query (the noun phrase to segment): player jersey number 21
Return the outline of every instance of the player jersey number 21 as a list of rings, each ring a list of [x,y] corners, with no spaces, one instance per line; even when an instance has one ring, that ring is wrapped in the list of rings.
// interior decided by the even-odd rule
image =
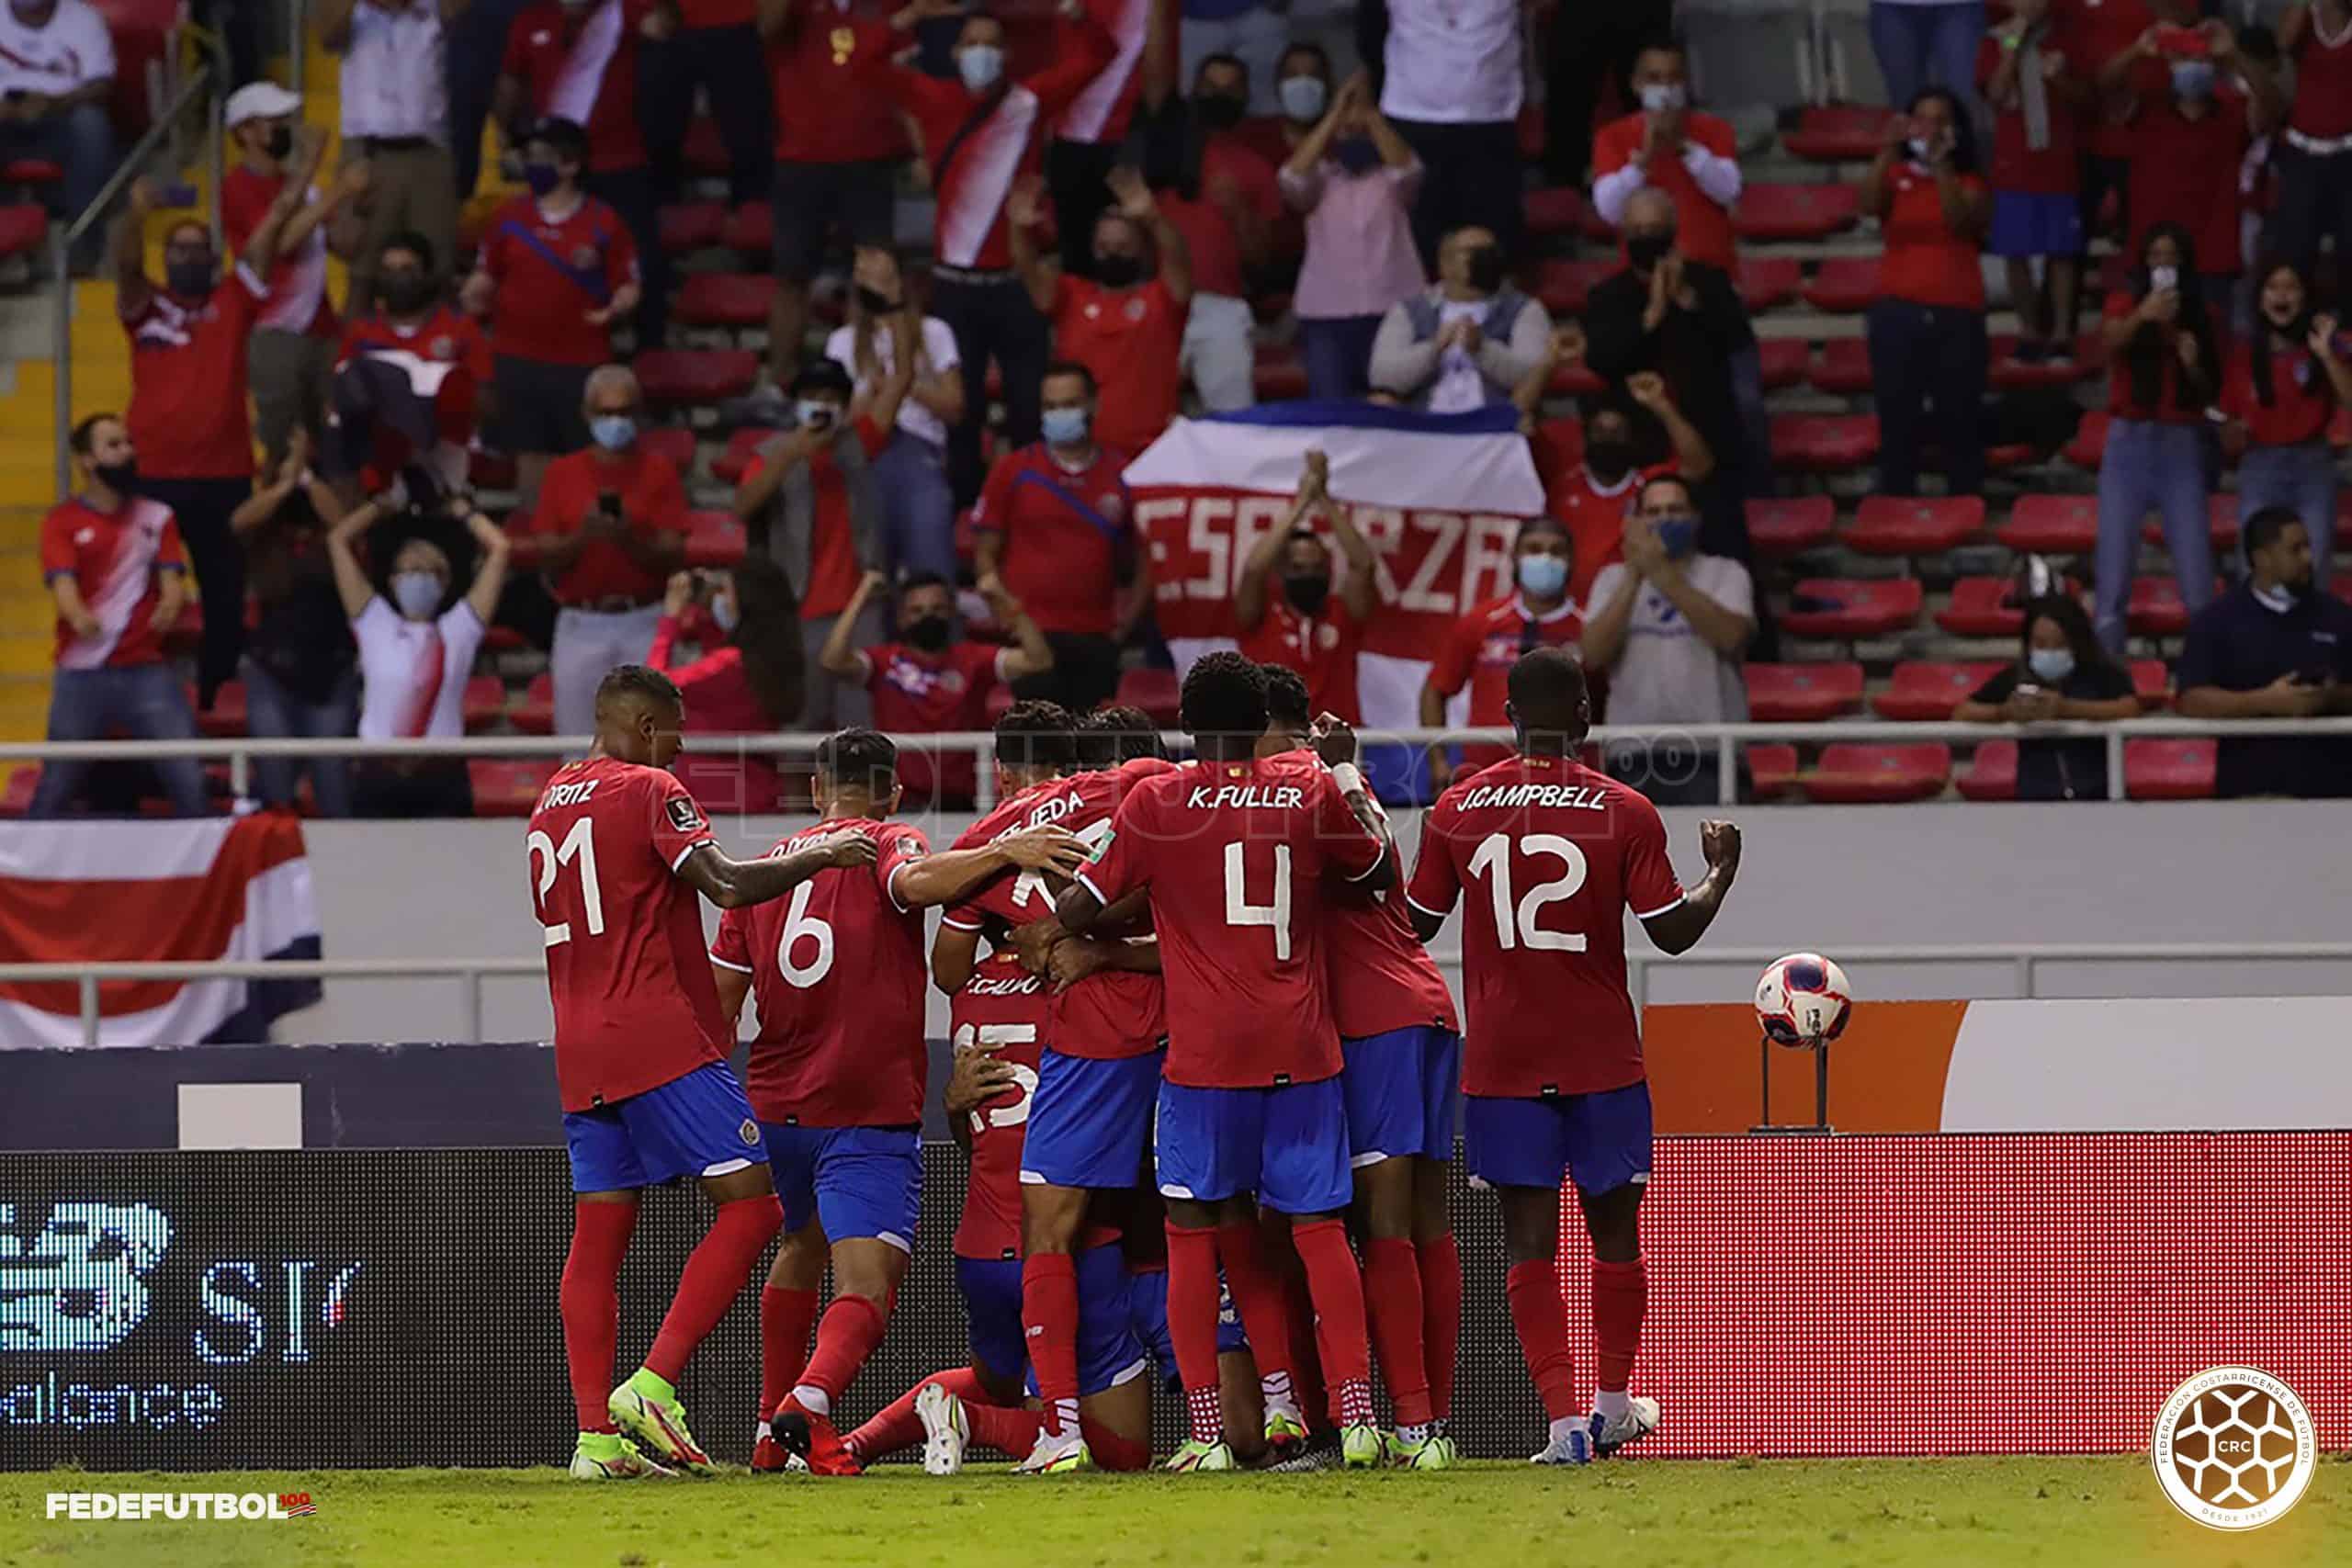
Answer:
[[[592,818],[583,816],[577,820],[559,846],[546,830],[531,830],[526,839],[526,853],[539,859],[535,892],[543,928],[544,947],[552,948],[573,940],[574,932],[571,920],[548,921],[548,897],[561,868],[577,862],[584,935],[603,935],[605,926],[600,884],[597,874]]]

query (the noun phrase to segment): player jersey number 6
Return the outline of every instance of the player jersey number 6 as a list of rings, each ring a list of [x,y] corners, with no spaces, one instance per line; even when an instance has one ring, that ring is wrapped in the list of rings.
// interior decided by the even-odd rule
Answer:
[[[531,830],[526,839],[526,852],[533,856],[542,856],[536,884],[536,897],[542,912],[543,945],[549,949],[571,941],[574,934],[571,921],[548,922],[543,919],[548,897],[562,866],[578,861],[586,935],[602,935],[605,929],[601,888],[597,874],[592,818],[582,815],[566,835],[560,848],[546,830]]]
[[[1586,934],[1543,930],[1537,921],[1544,907],[1574,897],[1588,879],[1589,863],[1581,849],[1574,840],[1554,834],[1531,834],[1516,840],[1517,852],[1522,856],[1552,856],[1566,863],[1563,875],[1528,889],[1513,907],[1512,838],[1498,831],[1481,840],[1466,864],[1470,874],[1487,878],[1499,947],[1507,952],[1522,943],[1530,949],[1583,953],[1589,947]]]
[[[831,970],[836,952],[832,924],[808,912],[815,882],[806,880],[795,887],[778,942],[777,961],[780,976],[796,987],[806,988],[819,985]],[[806,965],[796,963],[795,951],[805,940],[815,944],[815,957]]]

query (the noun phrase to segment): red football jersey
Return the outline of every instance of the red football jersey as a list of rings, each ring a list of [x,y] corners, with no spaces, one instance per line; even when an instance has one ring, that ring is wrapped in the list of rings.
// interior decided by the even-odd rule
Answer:
[[[1137,887],[1148,887],[1161,946],[1169,1019],[1168,1081],[1189,1087],[1245,1088],[1315,1081],[1336,1075],[1342,1063],[1328,994],[1325,874],[1361,881],[1381,863],[1381,841],[1361,824],[1328,772],[1278,760],[1187,763],[1136,783],[1119,807],[1109,843],[1079,879],[1107,905]]]
[[[793,853],[842,830],[865,830],[880,852],[876,865],[823,870],[780,899],[724,913],[709,953],[710,961],[752,976],[760,1027],[751,1049],[746,1089],[761,1120],[819,1126],[906,1126],[921,1122],[925,1082],[924,997],[927,981],[923,910],[903,907],[893,889],[898,872],[930,851],[922,832],[903,823],[829,818],[786,839],[771,850],[771,856]]]
[[[1363,723],[1359,695],[1358,671],[1365,630],[1335,591],[1327,601],[1320,615],[1309,616],[1294,608],[1277,581],[1272,583],[1261,619],[1238,638],[1239,651],[1260,663],[1276,663],[1299,674],[1308,689],[1310,709],[1317,713],[1329,712],[1352,725]]]
[[[1048,1009],[1048,981],[1028,973],[1010,953],[985,958],[951,1001],[952,1043],[956,1050],[984,1051],[1012,1067],[1017,1085],[967,1114],[971,1163],[966,1197],[954,1244],[955,1256],[986,1259],[1020,1258],[1023,1233],[1020,1168],[1032,1096],[1035,1088]]]
[[[526,844],[533,893],[544,936],[561,1104],[568,1112],[616,1102],[728,1057],[733,1044],[705,957],[698,895],[673,873],[694,849],[715,841],[706,817],[685,786],[667,772],[595,755],[557,770],[532,813]]]
[[[1165,989],[1160,976],[1106,970],[1051,997],[1046,1043],[1062,1055],[1102,1060],[1128,1058],[1157,1049],[1165,1038]],[[1034,786],[1000,804],[956,841],[956,850],[984,846],[1009,833],[1055,825],[1074,833],[1097,854],[1108,840],[1118,805],[1136,780],[1173,769],[1157,759],[1140,759],[1113,770],[1075,774]],[[1050,916],[1060,889],[1037,872],[1009,872],[998,875],[944,916],[945,924],[962,931],[984,931],[993,920],[1010,929]]]
[[[1522,756],[1498,763],[1449,789],[1427,813],[1408,895],[1410,905],[1435,917],[1449,914],[1467,885],[1484,883],[1487,900],[1473,893],[1464,918],[1464,978],[1468,1014],[1464,1087],[1468,1093],[1506,1098],[1600,1092],[1639,1082],[1644,1076],[1636,1013],[1627,988],[1623,910],[1647,919],[1679,904],[1684,895],[1668,855],[1664,827],[1654,806],[1636,791],[1571,761]]]
[[[608,328],[587,321],[588,312],[607,306],[615,290],[640,280],[639,257],[627,227],[612,209],[592,196],[560,220],[550,220],[527,193],[501,207],[480,243],[477,265],[497,282],[490,331],[493,354],[555,365],[594,368],[611,357]]]

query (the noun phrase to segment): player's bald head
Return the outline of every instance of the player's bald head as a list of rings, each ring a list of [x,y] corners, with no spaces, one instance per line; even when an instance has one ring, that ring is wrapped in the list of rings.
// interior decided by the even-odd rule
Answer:
[[[1577,658],[1563,649],[1544,646],[1523,654],[1511,668],[1508,678],[1509,713],[1521,733],[1523,750],[1555,753],[1583,739],[1591,720],[1586,675]]]
[[[684,711],[682,694],[668,675],[647,666],[625,663],[609,671],[598,683],[594,705],[594,719],[599,745],[605,753],[641,765],[666,766],[679,750]]]

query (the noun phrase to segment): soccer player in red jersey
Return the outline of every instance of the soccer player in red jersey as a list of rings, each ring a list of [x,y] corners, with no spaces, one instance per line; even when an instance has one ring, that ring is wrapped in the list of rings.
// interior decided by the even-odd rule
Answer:
[[[1521,657],[1510,674],[1508,714],[1518,734],[1520,754],[1454,784],[1428,812],[1408,897],[1418,934],[1430,941],[1468,888],[1463,942],[1468,1030],[1464,1072],[1465,1152],[1472,1172],[1500,1193],[1508,1257],[1507,1298],[1523,1352],[1551,1422],[1539,1463],[1580,1463],[1643,1437],[1657,1426],[1657,1402],[1627,1393],[1646,1300],[1636,1214],[1651,1163],[1651,1113],[1634,1004],[1626,987],[1623,912],[1630,908],[1655,945],[1669,954],[1689,950],[1711,925],[1736,874],[1742,840],[1735,824],[1710,820],[1701,826],[1708,874],[1686,893],[1674,874],[1658,811],[1643,795],[1573,760],[1590,725],[1584,670],[1566,650],[1539,648]],[[1593,1247],[1592,1310],[1597,1350],[1595,1408],[1587,1420],[1575,1414],[1565,1314],[1555,1265],[1563,1176],[1573,1177]]]
[[[684,705],[666,675],[632,664],[609,671],[596,692],[596,739],[589,756],[555,773],[531,817],[526,848],[535,902],[544,931],[560,1090],[576,1194],[575,1229],[562,1280],[560,1311],[581,1431],[570,1473],[590,1481],[717,1469],[692,1438],[673,1386],[687,1357],[723,1314],[783,1221],[751,1105],[727,1062],[732,1041],[702,950],[698,893],[730,912],[780,897],[824,869],[872,865],[876,854],[869,836],[849,832],[783,857],[740,863],[719,851],[696,801],[666,769],[679,750]],[[636,1220],[639,1189],[685,1176],[696,1177],[718,1207],[714,1224],[690,1257],[668,1314],[642,1367],[616,1390],[611,1387],[617,1333],[617,1273]]]
[[[1123,897],[1148,888],[1166,978],[1170,1046],[1157,1111],[1157,1179],[1168,1204],[1170,1325],[1186,1394],[1192,1437],[1170,1462],[1174,1471],[1232,1469],[1233,1456],[1224,1438],[1215,1338],[1219,1261],[1262,1367],[1288,1363],[1280,1291],[1256,1245],[1258,1205],[1289,1217],[1317,1314],[1334,1420],[1350,1466],[1377,1465],[1384,1447],[1373,1422],[1363,1286],[1341,1218],[1351,1198],[1339,1038],[1325,992],[1325,874],[1377,888],[1393,877],[1386,834],[1353,766],[1353,732],[1335,725],[1321,742],[1336,773],[1254,758],[1267,721],[1264,676],[1240,654],[1215,653],[1196,661],[1182,685],[1181,718],[1198,744],[1198,761],[1136,783],[1120,806],[1109,842],[1057,905],[1063,929],[1088,935]]]
[[[1460,1072],[1461,1028],[1446,981],[1415,933],[1397,873],[1395,881],[1376,897],[1334,895],[1326,906],[1329,991],[1344,1061],[1342,1073],[1369,1327],[1395,1408],[1397,1427],[1389,1452],[1393,1462],[1417,1469],[1448,1469],[1456,1456],[1445,1432],[1459,1334],[1462,1280],[1447,1208],[1444,1164],[1452,1159]],[[1314,769],[1310,693],[1301,676],[1283,666],[1265,664],[1270,721],[1259,754]]]
[[[784,1469],[791,1453],[822,1474],[858,1472],[831,1418],[831,1406],[880,1340],[913,1244],[921,1191],[920,1127],[925,1078],[923,910],[961,898],[981,881],[1006,868],[1071,870],[1083,859],[1083,846],[1056,828],[1013,835],[986,848],[933,855],[921,830],[888,819],[899,802],[895,744],[873,729],[848,728],[826,738],[817,750],[814,792],[820,823],[780,842],[770,853],[789,858],[844,832],[871,839],[878,858],[837,875],[814,876],[785,905],[724,916],[710,949],[722,1017],[732,1021],[756,991],[760,1029],[750,1052],[749,1089],[784,1206],[786,1234],[762,1296],[763,1399],[770,1428],[754,1447],[754,1469]],[[804,1358],[820,1285],[830,1259],[835,1297]]]

